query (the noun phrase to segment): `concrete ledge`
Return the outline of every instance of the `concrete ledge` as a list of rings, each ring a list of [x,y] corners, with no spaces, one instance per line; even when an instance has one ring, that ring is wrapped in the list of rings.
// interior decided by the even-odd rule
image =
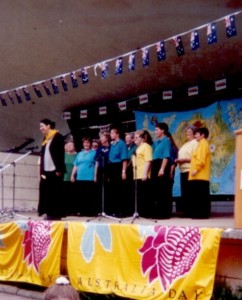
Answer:
[[[28,298],[42,300],[44,299],[44,292],[40,292],[32,290],[20,289],[18,289],[17,295],[22,296]]]
[[[231,239],[242,240],[242,229],[227,228],[227,229],[222,232],[222,238],[229,239]]]
[[[6,284],[0,283],[0,293],[4,293],[8,294],[17,295],[31,299],[43,300],[44,298],[44,293],[42,292],[36,291],[35,292],[34,287],[31,289],[25,289],[14,286],[14,282],[11,286],[11,284]]]

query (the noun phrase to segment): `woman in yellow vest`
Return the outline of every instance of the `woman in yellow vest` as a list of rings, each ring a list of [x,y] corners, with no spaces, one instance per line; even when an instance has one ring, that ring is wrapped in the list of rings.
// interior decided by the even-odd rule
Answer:
[[[190,193],[191,209],[191,217],[194,218],[203,218],[201,219],[209,218],[211,209],[210,199],[209,184],[210,180],[211,158],[210,148],[207,139],[209,135],[209,131],[206,127],[202,127],[195,130],[195,138],[198,143],[198,145],[192,156],[188,180],[189,180]]]

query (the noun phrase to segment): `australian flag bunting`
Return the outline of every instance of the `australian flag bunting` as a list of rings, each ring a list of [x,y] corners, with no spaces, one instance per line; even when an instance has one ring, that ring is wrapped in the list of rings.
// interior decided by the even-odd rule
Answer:
[[[101,77],[102,79],[106,79],[108,76],[108,64],[106,62],[102,62],[101,65]]]
[[[22,90],[25,96],[26,101],[30,101],[31,100],[31,96],[27,88],[25,87],[24,86]]]
[[[68,91],[68,84],[66,80],[65,76],[61,76],[61,80],[62,86],[64,91]]]
[[[228,39],[229,38],[237,35],[237,32],[235,22],[235,17],[234,15],[230,15],[230,16],[225,17],[226,33]]]
[[[47,82],[42,82],[42,86],[43,86],[45,91],[48,96],[52,95],[51,94],[51,92],[49,88],[46,83]]]
[[[19,92],[20,91],[14,90],[15,95],[18,102],[18,103],[22,103],[22,98]]]
[[[162,42],[158,42],[156,45],[157,53],[157,60],[160,61],[165,60],[166,58],[165,42],[164,41],[160,41]]]
[[[128,63],[128,70],[131,71],[135,70],[135,53],[131,53],[129,56]]]
[[[2,104],[2,106],[7,106],[6,100],[4,99],[2,95],[0,95],[0,99]]]
[[[8,97],[12,104],[15,104],[14,100],[10,92],[7,92]]]
[[[175,45],[176,49],[176,50],[178,57],[182,56],[186,53],[185,52],[182,41],[181,36],[177,36],[173,38],[174,40]]]
[[[198,30],[195,30],[191,32],[190,42],[191,48],[191,50],[196,50],[200,47],[199,38]]]
[[[149,66],[149,49],[147,48],[142,48],[142,63],[143,67],[148,66]]]
[[[80,76],[82,80],[82,83],[85,84],[89,82],[88,71],[87,73],[87,68],[83,68],[82,67]]]
[[[86,110],[81,110],[80,113],[80,118],[83,119],[88,117],[88,111]]]
[[[142,94],[144,95],[140,95],[139,98],[139,104],[141,105],[147,103],[148,103],[148,94]]]
[[[122,74],[123,70],[123,59],[122,57],[118,57],[120,58],[116,59],[115,66],[115,75],[117,75]]]
[[[216,23],[210,23],[207,27],[207,42],[208,44],[212,44],[217,42],[217,36]]]
[[[73,88],[77,88],[78,86],[78,82],[76,77],[75,72],[71,72],[70,74],[72,85]]]
[[[52,87],[54,95],[55,94],[59,94],[59,87],[58,87],[56,79],[52,79],[50,80]]]
[[[118,105],[120,111],[126,110],[127,108],[127,101],[121,101],[123,102],[119,102]]]
[[[64,120],[68,120],[71,119],[71,112],[70,111],[66,111],[62,113],[64,114],[62,115]]]
[[[38,86],[39,85],[33,85],[33,88],[35,92],[38,97],[43,97],[41,92]]]

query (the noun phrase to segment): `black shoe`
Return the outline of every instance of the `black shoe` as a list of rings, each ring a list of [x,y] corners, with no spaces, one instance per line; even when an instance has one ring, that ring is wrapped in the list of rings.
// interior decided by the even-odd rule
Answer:
[[[192,217],[188,214],[184,214],[186,213],[179,215],[180,218],[190,218]]]

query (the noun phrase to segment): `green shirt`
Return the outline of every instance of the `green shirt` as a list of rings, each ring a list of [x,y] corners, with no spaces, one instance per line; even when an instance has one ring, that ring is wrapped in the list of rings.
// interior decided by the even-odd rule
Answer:
[[[76,153],[74,154],[65,153],[65,160],[66,172],[64,176],[64,181],[70,181],[70,179],[73,167],[73,163],[76,157]]]

